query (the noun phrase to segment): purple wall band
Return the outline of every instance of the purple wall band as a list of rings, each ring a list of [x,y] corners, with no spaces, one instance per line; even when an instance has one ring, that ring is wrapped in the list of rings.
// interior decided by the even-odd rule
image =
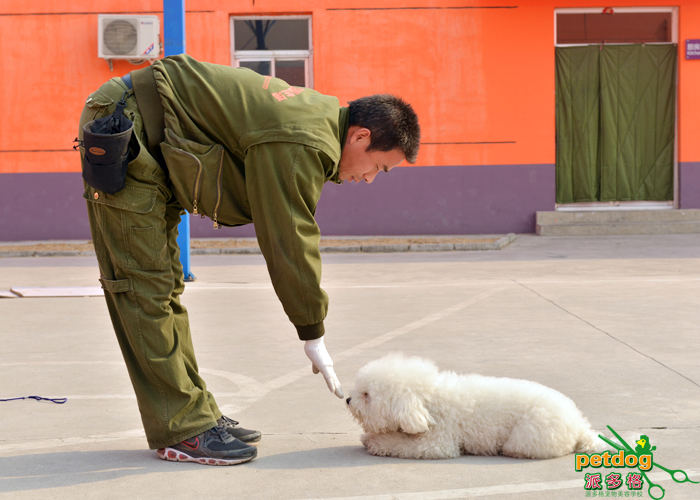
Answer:
[[[679,164],[680,209],[700,209],[700,162],[684,162]]]
[[[324,235],[384,235],[526,233],[534,232],[536,211],[554,210],[555,200],[555,176],[553,164],[520,165],[424,167],[398,168],[390,174],[380,174],[372,184],[326,184],[316,211],[317,220]],[[0,174],[0,241],[62,240],[90,239],[89,229],[80,173]],[[192,218],[191,237],[245,237],[254,235],[253,226],[213,230],[210,219]],[[700,185],[700,164],[688,164],[691,172],[689,192],[698,193]]]

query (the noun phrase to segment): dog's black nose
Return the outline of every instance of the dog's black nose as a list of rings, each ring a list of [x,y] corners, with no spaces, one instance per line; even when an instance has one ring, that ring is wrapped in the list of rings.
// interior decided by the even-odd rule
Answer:
[[[350,397],[346,399],[346,402],[349,406],[351,399],[351,397]]]

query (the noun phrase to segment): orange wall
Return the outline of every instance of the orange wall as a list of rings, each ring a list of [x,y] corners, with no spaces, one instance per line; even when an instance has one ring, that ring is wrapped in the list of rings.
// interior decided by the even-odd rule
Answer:
[[[700,162],[700,141],[697,136],[700,131],[700,60],[685,61],[685,39],[700,39],[700,2],[689,2],[682,7],[679,25],[679,71],[678,76],[679,82],[678,105],[679,157],[679,161],[686,162]]]
[[[536,2],[416,1],[414,5],[446,7],[518,5],[515,9],[449,9],[331,10],[346,7],[354,9],[405,6],[407,1],[366,1],[297,0],[291,12],[289,0],[208,0],[186,0],[187,52],[196,58],[221,64],[230,64],[229,15],[234,14],[304,13],[313,15],[315,89],[339,97],[341,103],[374,92],[393,92],[411,102],[421,118],[424,140],[418,165],[478,165],[554,163],[554,7],[601,5],[584,1]],[[110,72],[107,63],[97,57],[97,13],[156,13],[162,10],[162,1],[113,0],[60,2],[7,0],[0,3],[0,74],[3,82],[0,86],[0,173],[80,171],[78,156],[70,148],[85,97],[106,80],[137,68],[125,61],[114,61],[114,72]],[[680,161],[700,161],[700,141],[695,140],[700,112],[700,61],[684,61],[683,51],[685,38],[700,38],[700,8],[695,1],[616,2],[616,5],[680,5],[679,105]],[[505,144],[428,144],[437,143],[509,142]]]
[[[553,163],[554,123],[533,112],[533,102],[541,103],[552,99],[554,88],[554,64],[547,58],[531,58],[532,51],[549,50],[552,46],[541,43],[543,38],[551,41],[553,30],[551,20],[541,7],[515,9],[463,10],[409,10],[385,11],[380,15],[377,11],[323,12],[314,19],[318,26],[313,32],[323,39],[343,42],[319,44],[317,38],[317,88],[340,97],[342,102],[370,93],[387,91],[400,95],[413,104],[421,120],[424,142],[515,142],[515,144],[463,145],[424,145],[418,160],[420,165],[455,165],[533,163]],[[524,38],[532,41],[526,47],[515,41]],[[512,74],[537,76],[537,78],[513,78]],[[522,23],[524,17],[538,21],[534,23]]]

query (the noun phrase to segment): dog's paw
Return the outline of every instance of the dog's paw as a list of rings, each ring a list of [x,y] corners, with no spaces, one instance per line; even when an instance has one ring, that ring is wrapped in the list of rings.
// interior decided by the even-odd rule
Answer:
[[[366,448],[369,453],[376,456],[393,456],[392,450],[387,447],[385,442],[387,437],[374,434],[361,434],[361,442]]]
[[[360,436],[360,440],[363,445],[367,448],[369,445],[368,446],[369,440],[369,435],[365,433]]]
[[[379,444],[379,440],[370,436],[364,435],[363,438],[362,443],[370,454],[375,455],[379,457],[384,457],[389,456],[389,452],[385,449]]]

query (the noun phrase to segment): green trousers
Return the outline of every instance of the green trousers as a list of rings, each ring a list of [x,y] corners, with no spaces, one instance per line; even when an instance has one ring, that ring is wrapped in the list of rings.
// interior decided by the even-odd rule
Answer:
[[[147,150],[147,139],[133,93],[129,91],[124,114],[134,122],[134,132],[129,147],[135,159],[129,163],[125,189],[113,195],[96,190],[85,184],[88,216],[109,314],[121,349],[136,396],[149,447],[155,449],[174,444],[203,432],[215,426],[221,412],[199,373],[192,342],[187,311],[180,303],[180,296],[184,290],[184,279],[177,242],[178,226],[183,209],[172,193],[163,171]],[[127,88],[120,78],[112,78],[88,98],[80,119],[79,139],[85,123],[112,113]]]

